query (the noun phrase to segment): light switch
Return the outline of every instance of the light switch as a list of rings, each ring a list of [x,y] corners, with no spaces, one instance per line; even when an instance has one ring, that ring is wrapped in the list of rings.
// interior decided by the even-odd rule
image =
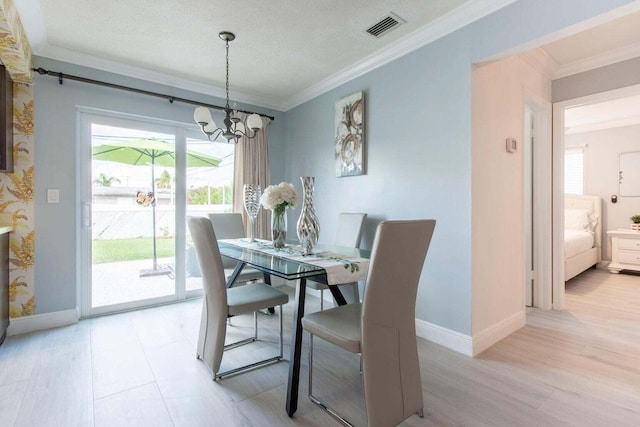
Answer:
[[[59,203],[59,190],[57,189],[47,189],[47,203]]]

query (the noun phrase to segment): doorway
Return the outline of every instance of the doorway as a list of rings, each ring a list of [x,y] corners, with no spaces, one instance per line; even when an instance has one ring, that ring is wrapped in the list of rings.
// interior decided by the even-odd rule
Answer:
[[[186,215],[205,216],[211,212],[230,211],[232,205],[233,165],[234,145],[209,142],[195,126],[88,109],[80,112],[81,199],[80,244],[82,285],[80,291],[81,313],[84,317],[177,301],[202,294],[202,282],[186,228]]]
[[[619,182],[618,157],[620,152],[627,151],[640,150],[637,137],[626,138],[626,130],[636,129],[640,123],[636,109],[637,102],[634,98],[640,96],[640,84],[619,89],[569,100],[554,104],[553,111],[554,153],[553,151],[554,174],[553,186],[554,192],[553,221],[555,230],[563,230],[565,213],[564,196],[566,186],[565,177],[565,150],[567,146],[588,147],[588,154],[585,158],[585,170],[584,193],[600,197],[602,201],[601,229],[602,241],[601,259],[607,261],[611,255],[610,241],[607,236],[608,229],[628,228],[630,212],[638,210],[637,197],[622,197],[618,188]],[[554,233],[553,309],[565,309],[564,233]],[[596,171],[590,164],[597,163],[601,171]],[[567,120],[567,113],[570,109],[573,117]],[[608,150],[602,151],[605,146]],[[575,114],[579,111],[579,117]]]

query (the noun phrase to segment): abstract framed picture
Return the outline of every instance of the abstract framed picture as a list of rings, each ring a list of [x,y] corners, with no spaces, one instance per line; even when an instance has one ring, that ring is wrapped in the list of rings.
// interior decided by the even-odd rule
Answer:
[[[335,167],[337,177],[354,176],[363,175],[365,171],[364,157],[365,145],[364,128],[365,130],[365,116],[364,93],[359,92],[344,98],[336,102],[335,109]]]

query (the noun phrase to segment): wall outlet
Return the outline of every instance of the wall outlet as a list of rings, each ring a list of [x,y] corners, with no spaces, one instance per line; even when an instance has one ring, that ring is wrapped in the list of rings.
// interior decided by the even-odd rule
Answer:
[[[47,203],[59,203],[59,190],[57,189],[47,189]]]
[[[506,151],[509,153],[513,153],[517,151],[517,142],[515,138],[507,138],[506,141]]]

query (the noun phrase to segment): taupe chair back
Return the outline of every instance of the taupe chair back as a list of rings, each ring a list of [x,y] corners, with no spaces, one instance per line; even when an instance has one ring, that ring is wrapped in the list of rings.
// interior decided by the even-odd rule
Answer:
[[[208,216],[216,235],[216,239],[232,239],[245,237],[244,227],[241,213],[210,213]],[[252,268],[245,267],[236,279],[235,284],[251,281],[260,280],[264,279],[264,274]],[[225,272],[225,278],[229,278],[237,264],[237,260],[222,256],[222,261]]]
[[[216,233],[217,239],[226,239],[241,238],[245,237],[245,232],[241,213],[210,213],[208,216],[212,226]],[[238,262],[227,257],[222,257],[223,261],[223,265],[225,269],[233,269]]]
[[[366,219],[367,215],[366,213],[340,213],[338,219],[338,224],[334,241],[334,244],[338,246],[359,248],[362,236],[363,229],[363,225]]]
[[[218,372],[222,360],[224,344],[226,333],[226,321],[228,312],[227,303],[227,292],[222,261],[215,233],[210,221],[206,218],[188,217],[187,222],[199,262],[203,279],[203,288],[204,292],[201,325],[197,348],[197,352],[206,365],[210,367],[214,373]],[[206,342],[211,339],[214,342]]]
[[[396,425],[423,408],[423,400],[416,339],[415,320],[415,309],[418,284],[435,226],[435,220],[415,220],[411,221],[385,221],[379,224],[374,240],[362,308],[361,345],[364,380],[364,392],[368,418],[370,426],[387,426]]]
[[[338,217],[338,221],[335,238],[333,244],[337,246],[353,248],[359,248],[362,236],[364,223],[367,217],[367,213],[340,213]],[[346,290],[347,286],[352,286],[353,291],[351,295],[343,292],[346,300],[350,303],[360,303],[358,282],[356,282],[340,285],[340,291]],[[320,290],[320,294],[321,310],[324,310],[324,290],[329,288],[327,285],[309,280],[306,286],[311,289]]]

